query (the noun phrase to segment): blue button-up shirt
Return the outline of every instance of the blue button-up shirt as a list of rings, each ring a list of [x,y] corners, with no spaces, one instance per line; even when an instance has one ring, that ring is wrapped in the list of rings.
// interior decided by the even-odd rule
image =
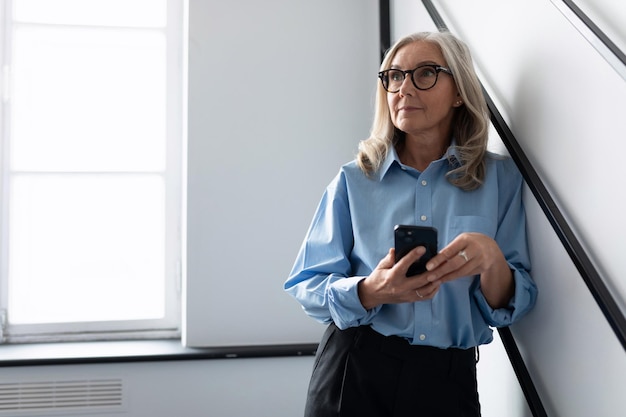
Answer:
[[[373,176],[367,177],[353,161],[343,166],[325,191],[284,288],[299,301],[307,314],[323,323],[333,322],[341,329],[369,324],[379,333],[403,337],[413,344],[447,347],[467,348],[490,342],[493,338],[490,326],[500,327],[510,325],[530,310],[536,301],[537,289],[529,274],[530,264],[527,246],[525,215],[522,200],[522,177],[511,159],[489,154],[486,159],[487,167],[484,184],[475,191],[464,191],[450,184],[445,177],[446,172],[459,164],[454,145],[442,158],[433,162],[422,173],[401,163],[395,150],[391,149],[381,168]],[[480,232],[496,240],[513,272],[516,292],[506,308],[492,309],[481,292],[479,276],[469,276],[442,284],[434,299],[411,303],[385,304],[366,310],[361,304],[357,289],[358,282],[369,275],[394,244],[393,232],[395,224],[412,224],[436,227],[440,250],[462,232]]]

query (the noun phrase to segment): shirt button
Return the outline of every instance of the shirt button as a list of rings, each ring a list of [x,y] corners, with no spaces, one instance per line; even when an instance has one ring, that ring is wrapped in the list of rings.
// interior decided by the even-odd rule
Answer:
[[[422,186],[425,186],[429,183],[425,180],[422,180],[421,183]]]
[[[420,334],[419,337],[420,340],[423,341],[426,339],[426,335],[424,334]]]
[[[426,221],[427,220],[427,216],[425,215],[423,215],[419,218],[423,221]]]

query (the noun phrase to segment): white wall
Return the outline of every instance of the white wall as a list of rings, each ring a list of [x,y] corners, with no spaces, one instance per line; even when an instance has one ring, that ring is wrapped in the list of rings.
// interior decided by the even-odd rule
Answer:
[[[190,236],[191,259],[195,264],[189,272],[207,280],[186,290],[197,295],[192,308],[209,313],[195,321],[200,343],[217,341],[210,335],[227,312],[213,308],[215,278],[202,272],[212,252],[203,249],[225,249],[215,236],[225,236],[234,223],[265,227],[269,223],[290,237],[271,246],[256,240],[231,267],[219,267],[217,277],[230,282],[218,294],[235,305],[246,304],[261,289],[271,288],[278,294],[322,188],[341,162],[352,157],[358,139],[367,134],[371,110],[370,91],[363,91],[357,81],[344,96],[324,85],[321,72],[306,73],[312,89],[252,90],[254,84],[242,83],[241,89],[231,91],[218,81],[222,65],[239,68],[279,64],[304,68],[327,65],[326,52],[344,51],[334,62],[348,65],[350,59],[362,59],[362,66],[376,69],[378,56],[377,3],[372,0],[295,2],[288,0],[264,2],[216,2],[190,0],[191,18],[195,28],[191,36],[190,61],[201,65],[190,69],[190,135],[196,138],[190,144],[190,183],[200,208],[190,219],[196,233]],[[619,237],[624,225],[618,158],[626,145],[619,124],[624,108],[624,86],[547,0],[510,1],[438,1],[450,18],[454,30],[470,44],[491,91],[520,141],[609,279],[618,290],[626,285],[618,272],[625,269]],[[616,416],[623,408],[621,398],[626,381],[625,355],[531,195],[526,193],[535,278],[541,290],[537,308],[513,330],[551,416],[583,417]],[[276,358],[3,368],[0,381],[123,377],[127,383],[129,398],[128,416],[300,416],[313,357]],[[480,350],[479,379],[484,417],[520,417],[528,415],[498,342]],[[252,186],[247,203],[241,206],[241,195],[226,195],[240,204],[219,221],[207,215],[227,190],[237,190],[264,177],[284,187],[283,173],[296,174],[303,188],[275,194],[272,201],[262,200],[282,214],[271,219],[260,218],[255,210],[264,195]],[[413,30],[432,29],[418,1],[395,0],[394,38]],[[274,308],[312,327],[295,337],[313,338],[316,329],[290,299],[277,297],[275,306],[259,306],[259,312]],[[262,282],[245,281],[249,267],[268,257],[279,260],[265,271]],[[358,31],[347,44],[328,35],[329,21]],[[305,36],[309,58],[295,56],[297,48],[285,56],[276,52]],[[246,148],[260,158],[278,159],[271,169],[234,144],[242,131]],[[266,141],[276,139],[279,147],[297,155],[296,160],[267,151]],[[242,174],[232,180],[211,171],[226,165]],[[600,74],[592,86],[580,84],[587,74]],[[260,95],[277,99],[283,107],[266,104]],[[286,113],[291,121],[277,129],[270,121],[283,121]],[[282,336],[272,335],[260,342],[283,341]],[[248,315],[247,330],[256,325],[256,317]],[[263,32],[268,24],[277,30],[270,36]],[[373,45],[372,51],[354,52],[365,45]],[[238,76],[244,81],[247,72],[241,71]],[[90,416],[121,415],[84,413]],[[289,227],[279,220],[289,218]]]
[[[511,128],[563,212],[622,306],[626,295],[626,259],[623,255],[623,233],[626,228],[626,197],[623,191],[621,164],[617,161],[626,149],[622,124],[625,111],[626,83],[566,19],[549,0],[505,1],[470,0],[462,1],[435,1],[452,31],[469,43],[488,89],[500,107]],[[571,417],[620,415],[623,411],[623,388],[626,384],[626,355],[531,194],[527,191],[526,196],[534,277],[540,289],[538,303],[534,311],[513,329],[523,354],[542,396],[549,415]],[[613,2],[624,13],[625,3]]]
[[[306,316],[298,305],[282,288],[323,191],[341,165],[353,159],[359,142],[368,136],[373,110],[373,98],[379,61],[378,0],[320,0],[220,1],[190,0],[188,208],[188,270],[185,288],[184,339],[187,346],[252,345],[319,341],[323,327]]]
[[[90,417],[132,416],[139,417],[292,417],[301,415],[304,407],[308,377],[313,367],[313,356],[280,358],[199,360],[164,362],[128,363],[3,368],[0,374],[0,383],[101,380],[109,378],[122,380],[125,388],[125,408],[121,411],[103,413],[96,408],[76,411],[70,409],[48,410],[42,413],[16,412],[10,415],[0,412],[0,416],[15,417],[37,416]]]
[[[611,40],[623,53],[626,53],[626,25],[623,23],[626,22],[626,8],[621,0],[576,0],[575,3]]]
[[[379,57],[378,0],[253,0],[227,1],[189,0],[188,201],[188,263],[185,287],[184,334],[186,345],[260,345],[305,342],[318,343],[323,327],[306,316],[297,304],[282,288],[323,190],[342,164],[354,158],[359,140],[366,138],[370,127]],[[123,377],[128,385],[129,408],[120,415],[160,417],[185,416],[292,417],[302,414],[313,357],[296,357],[2,368],[0,382],[84,378]],[[84,413],[70,414],[97,417],[113,414]]]
[[[480,360],[477,366],[479,393],[483,417],[527,417],[531,415],[524,396],[498,334],[494,331],[494,340],[491,344],[480,347]],[[437,31],[436,27],[421,1],[407,0],[393,0],[390,2],[392,21],[391,27],[392,35],[392,42],[407,34],[419,31]],[[500,153],[506,153],[504,146],[494,131],[491,135],[489,144],[490,150]]]

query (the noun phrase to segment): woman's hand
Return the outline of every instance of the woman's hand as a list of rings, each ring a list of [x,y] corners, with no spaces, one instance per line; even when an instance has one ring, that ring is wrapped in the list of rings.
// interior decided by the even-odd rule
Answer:
[[[379,263],[373,272],[359,283],[358,289],[361,303],[367,310],[381,304],[412,302],[432,299],[438,291],[441,284],[450,281],[467,276],[480,275],[481,289],[491,307],[495,309],[505,307],[514,294],[514,282],[512,273],[498,245],[492,238],[480,233],[462,233],[427,263],[425,273],[406,278],[408,267],[425,253],[425,247],[419,247],[411,251],[394,265],[395,252],[393,248]]]
[[[447,282],[465,276],[480,275],[481,283],[481,289],[487,301],[493,309],[506,306],[514,294],[514,283],[512,273],[504,256],[496,242],[491,238],[483,234],[477,233],[462,233],[427,263],[426,267],[428,272],[423,274],[428,282]]]
[[[427,276],[431,276],[430,272],[409,277],[405,276],[409,266],[420,258],[427,250],[421,246],[414,249],[395,264],[395,251],[393,247],[368,277],[359,282],[358,289],[360,299],[362,304],[367,310],[382,304],[413,302],[432,298],[437,292],[440,284],[439,280],[427,280]]]

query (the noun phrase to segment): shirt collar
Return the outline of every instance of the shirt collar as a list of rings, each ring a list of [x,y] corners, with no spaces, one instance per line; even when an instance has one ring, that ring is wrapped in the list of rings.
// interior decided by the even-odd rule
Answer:
[[[401,162],[396,150],[395,146],[391,146],[387,155],[378,172],[378,181],[382,180],[394,165],[400,166]],[[453,138],[451,143],[446,152],[439,161],[447,161],[451,168],[451,169],[455,169],[461,166],[459,154],[456,144],[456,140]]]

